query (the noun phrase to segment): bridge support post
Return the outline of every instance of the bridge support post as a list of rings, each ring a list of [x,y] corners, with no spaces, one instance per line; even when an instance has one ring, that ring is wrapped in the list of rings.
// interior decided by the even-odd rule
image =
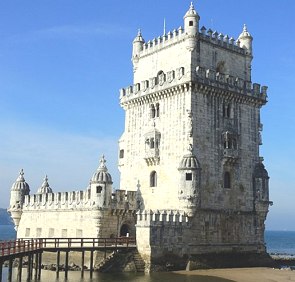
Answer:
[[[29,275],[31,280],[32,280],[33,274],[33,268],[34,254],[31,254],[30,257],[30,274]]]
[[[21,282],[22,276],[22,271],[23,257],[20,257],[19,260],[18,268],[17,277],[17,281]]]
[[[12,272],[13,260],[11,257],[9,260],[9,264],[8,277],[8,281],[11,282],[12,280]]]
[[[60,258],[60,251],[57,251],[56,264],[56,278],[59,278],[59,272]]]
[[[42,263],[42,252],[41,252],[39,253],[38,254],[38,258],[39,256],[38,263],[38,277],[37,277],[39,281],[41,277]]]
[[[65,279],[68,279],[68,263],[69,253],[70,252],[66,251],[65,264]]]
[[[0,260],[0,282],[2,282],[2,271],[3,265],[3,261]]]
[[[35,255],[35,262],[34,269],[35,267],[34,275],[34,279],[37,280],[38,274],[38,265],[39,255],[37,252]]]
[[[30,281],[31,275],[30,277],[31,273],[31,254],[28,254],[28,258],[27,271],[27,281]]]
[[[90,277],[92,280],[93,274],[93,250],[91,250],[90,259]]]
[[[84,276],[84,269],[85,257],[85,253],[86,252],[82,251],[81,266],[81,278],[85,277]]]

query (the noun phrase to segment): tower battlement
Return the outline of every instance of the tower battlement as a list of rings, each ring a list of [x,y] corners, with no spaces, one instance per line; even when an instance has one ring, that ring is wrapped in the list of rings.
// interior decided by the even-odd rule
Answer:
[[[141,52],[139,52],[139,57],[147,56],[156,52],[160,51],[173,45],[183,41],[189,38],[182,26],[178,28],[168,32],[161,36],[156,37],[151,40],[149,40],[143,44]],[[222,48],[224,48],[237,53],[242,54],[246,54],[246,50],[242,47],[239,39],[235,40],[234,37],[230,37],[226,34],[216,32],[218,31],[213,31],[210,29],[207,30],[204,26],[199,30],[198,37],[196,35],[196,40],[200,39]]]
[[[217,88],[221,90],[241,94],[250,97],[256,98],[260,100],[264,103],[267,101],[267,86],[261,86],[260,84],[245,80],[241,78],[219,72],[213,69],[206,69],[198,65],[192,75],[192,81],[205,85]],[[148,96],[152,93],[154,98],[157,93],[165,95],[170,92],[174,91],[173,88],[177,91],[181,84],[189,80],[189,78],[184,67],[182,67],[169,71],[167,73],[161,72],[156,76],[151,78],[127,87],[120,90],[120,102],[122,106],[134,100]]]
[[[95,198],[92,197],[90,188],[89,190],[83,191],[62,192],[41,194],[26,195],[24,199],[23,210],[29,211],[42,209],[47,210],[51,210],[62,209],[62,210],[75,208],[76,209],[85,209],[85,208],[89,209],[104,208],[104,206],[101,206],[99,201],[97,202]],[[136,191],[116,190],[109,199],[110,205],[113,210],[118,210],[125,209],[129,210],[136,209]]]
[[[158,223],[166,225],[188,225],[189,223],[189,218],[187,214],[183,211],[179,210],[145,210],[141,211],[137,211],[137,225],[140,226],[144,226],[148,224],[158,224]]]

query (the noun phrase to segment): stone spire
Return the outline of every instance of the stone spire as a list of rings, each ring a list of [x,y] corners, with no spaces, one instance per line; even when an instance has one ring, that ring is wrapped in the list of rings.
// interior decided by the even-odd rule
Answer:
[[[50,186],[48,182],[48,179],[47,175],[46,175],[42,184],[40,188],[38,189],[37,194],[44,194],[51,193],[53,192],[51,187]]]

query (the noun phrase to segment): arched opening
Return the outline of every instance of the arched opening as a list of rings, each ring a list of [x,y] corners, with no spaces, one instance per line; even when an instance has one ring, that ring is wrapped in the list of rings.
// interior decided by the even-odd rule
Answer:
[[[151,118],[155,118],[156,112],[154,104],[151,104],[150,109],[150,114]]]
[[[103,186],[97,186],[96,189],[96,193],[101,193],[103,188],[101,187]]]
[[[156,187],[157,185],[157,175],[156,171],[152,171],[150,175],[150,187]]]
[[[130,228],[128,224],[123,224],[120,229],[120,236],[124,236],[125,237],[130,234]]]
[[[156,117],[159,117],[159,103],[157,103],[156,106]]]
[[[229,172],[225,172],[224,175],[224,188],[228,188],[227,189],[231,188],[231,176]]]

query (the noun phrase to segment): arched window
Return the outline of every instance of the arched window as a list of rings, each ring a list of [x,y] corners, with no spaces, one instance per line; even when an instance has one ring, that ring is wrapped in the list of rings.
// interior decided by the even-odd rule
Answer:
[[[101,193],[101,192],[103,188],[101,186],[97,186],[96,189],[96,193]]]
[[[150,114],[151,118],[155,118],[156,114],[156,112],[154,104],[151,104],[150,109]]]
[[[155,148],[155,143],[154,138],[151,138],[150,141],[150,148],[153,149]]]
[[[224,188],[228,188],[227,189],[231,188],[231,177],[230,173],[226,171],[224,174]]]
[[[157,103],[156,106],[156,117],[159,117],[159,103]]]
[[[156,171],[152,171],[150,175],[150,187],[156,187],[157,185],[157,175]]]

